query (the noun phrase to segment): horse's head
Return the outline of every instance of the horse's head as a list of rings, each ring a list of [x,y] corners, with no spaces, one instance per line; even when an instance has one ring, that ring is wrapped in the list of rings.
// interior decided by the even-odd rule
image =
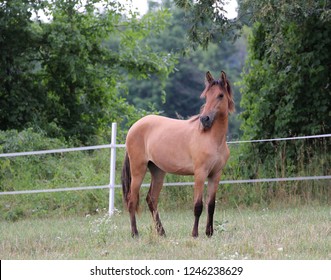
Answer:
[[[224,118],[228,116],[228,114],[234,111],[234,105],[233,96],[230,84],[226,76],[225,72],[222,71],[219,80],[215,80],[209,71],[206,74],[206,78],[205,82],[206,86],[204,91],[202,92],[201,97],[206,99],[206,103],[204,105],[200,114],[200,121],[202,125],[204,130],[211,128],[215,119],[219,117]]]

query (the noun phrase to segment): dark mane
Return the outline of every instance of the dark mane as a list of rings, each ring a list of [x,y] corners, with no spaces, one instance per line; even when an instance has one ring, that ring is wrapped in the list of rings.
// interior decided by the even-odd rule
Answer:
[[[218,85],[222,88],[226,87],[225,86],[223,82],[224,81],[218,80],[214,80],[213,82],[209,84],[209,88],[210,88],[215,85]],[[228,83],[228,80],[227,81]]]

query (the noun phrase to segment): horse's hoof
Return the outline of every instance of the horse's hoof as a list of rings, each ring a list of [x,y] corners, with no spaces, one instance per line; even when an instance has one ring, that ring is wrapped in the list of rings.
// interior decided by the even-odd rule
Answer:
[[[131,233],[131,237],[134,238],[132,239],[139,238],[139,236],[138,232],[133,232],[135,233]]]
[[[211,238],[213,236],[213,232],[206,232],[206,236],[209,238]]]
[[[164,230],[160,231],[158,231],[158,235],[164,237],[166,237],[166,234]]]
[[[206,231],[206,236],[210,238],[211,236],[212,238],[213,233],[213,229],[211,228],[207,228]]]

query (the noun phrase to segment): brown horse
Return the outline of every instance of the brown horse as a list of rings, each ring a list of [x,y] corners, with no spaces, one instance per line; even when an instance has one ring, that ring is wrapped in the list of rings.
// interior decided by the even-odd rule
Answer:
[[[157,210],[159,195],[162,187],[165,174],[170,173],[182,175],[194,175],[194,213],[195,219],[192,236],[197,238],[199,220],[203,207],[203,194],[204,182],[208,178],[208,194],[206,203],[208,215],[206,230],[206,235],[210,237],[213,233],[213,217],[215,206],[215,196],[219,183],[221,172],[227,161],[230,154],[226,141],[226,136],[228,125],[228,114],[234,111],[234,103],[231,88],[225,74],[222,70],[219,80],[214,80],[210,72],[206,73],[206,86],[201,95],[206,101],[201,110],[200,114],[187,120],[179,120],[153,115],[146,116],[139,120],[130,128],[126,140],[126,147],[127,151],[122,173],[123,198],[130,215],[132,236],[138,236],[135,214],[138,208],[139,200],[139,190],[148,168],[151,174],[151,185],[146,199],[159,235],[166,235]]]

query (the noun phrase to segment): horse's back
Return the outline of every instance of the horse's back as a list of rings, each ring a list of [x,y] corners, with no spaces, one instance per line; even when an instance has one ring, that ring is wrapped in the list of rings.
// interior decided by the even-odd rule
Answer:
[[[137,137],[142,140],[148,138],[152,137],[154,135],[160,136],[163,135],[175,135],[185,129],[185,125],[186,121],[169,118],[161,116],[153,115],[149,115],[142,118],[135,123],[129,130],[127,137],[127,141],[130,141]]]
[[[162,126],[162,122],[163,124],[166,119],[171,120],[168,118],[155,115],[148,115],[140,119],[129,129],[126,141],[128,142],[135,141],[139,141],[143,140],[147,137],[148,137],[151,132],[156,131],[158,127]]]

